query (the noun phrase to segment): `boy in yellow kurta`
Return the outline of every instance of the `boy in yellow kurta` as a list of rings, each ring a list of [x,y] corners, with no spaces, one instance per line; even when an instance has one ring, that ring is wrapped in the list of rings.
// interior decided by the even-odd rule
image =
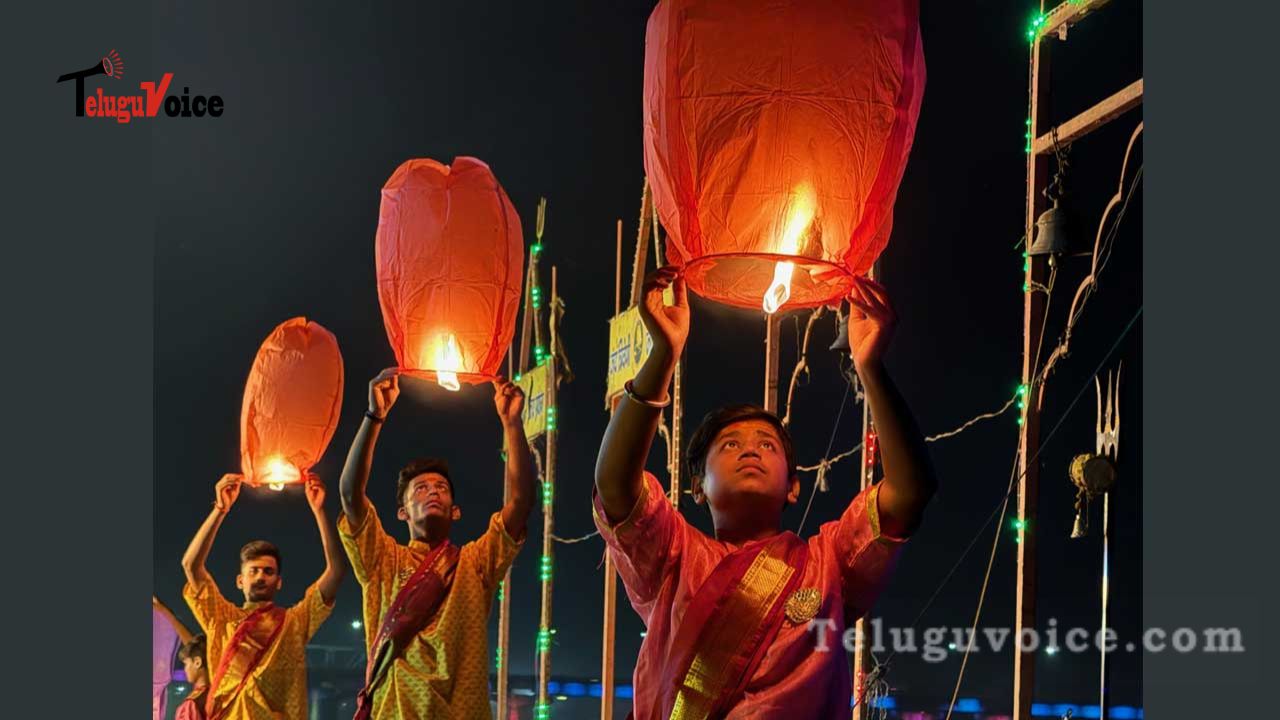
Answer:
[[[370,383],[370,405],[353,444],[340,480],[344,514],[338,521],[339,535],[362,589],[368,663],[365,686],[357,700],[356,720],[413,720],[418,718],[491,719],[488,682],[488,618],[496,588],[521,547],[533,503],[535,472],[521,420],[524,398],[518,386],[504,380],[495,381],[495,406],[503,426],[508,452],[505,479],[509,499],[500,512],[492,514],[485,534],[457,549],[449,540],[450,527],[460,516],[446,462],[432,457],[413,461],[400,472],[396,490],[397,518],[408,525],[410,544],[401,545],[385,532],[374,508],[365,494],[375,442],[384,419],[400,392],[394,370],[383,372]]]
[[[323,576],[307,589],[301,602],[287,609],[275,606],[274,599],[282,584],[280,553],[274,545],[264,541],[253,541],[242,548],[236,585],[244,594],[245,603],[240,607],[224,599],[204,564],[223,519],[239,495],[242,476],[226,475],[217,484],[215,506],[184,555],[183,566],[188,581],[183,591],[184,598],[207,637],[210,680],[205,709],[206,720],[271,720],[307,718],[307,680],[305,646],[330,613],[345,569],[332,524],[323,514],[324,487],[314,474],[307,479],[305,494],[319,526],[327,562]]]

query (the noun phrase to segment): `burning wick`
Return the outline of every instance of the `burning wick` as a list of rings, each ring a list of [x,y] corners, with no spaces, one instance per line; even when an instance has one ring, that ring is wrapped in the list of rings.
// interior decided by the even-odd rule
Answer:
[[[438,346],[437,359],[437,383],[442,387],[455,393],[460,390],[460,384],[455,371],[460,368],[462,361],[455,337],[451,332],[445,342]]]
[[[301,474],[295,466],[279,456],[269,458],[264,476],[264,481],[271,490],[279,492],[283,490],[286,484],[298,482],[301,478]]]
[[[796,187],[790,202],[790,209],[782,239],[777,252],[784,255],[795,255],[799,248],[799,240],[812,221],[815,213],[816,199],[811,186],[805,183]],[[763,308],[766,313],[771,314],[775,313],[789,300],[791,293],[791,283],[796,263],[789,261],[776,262],[773,282],[763,296]]]

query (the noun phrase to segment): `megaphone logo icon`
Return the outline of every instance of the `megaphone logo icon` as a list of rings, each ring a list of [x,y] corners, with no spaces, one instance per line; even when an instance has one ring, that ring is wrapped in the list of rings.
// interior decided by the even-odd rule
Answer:
[[[118,52],[113,49],[96,64],[82,70],[62,75],[57,79],[58,83],[74,79],[76,83],[76,116],[84,116],[84,78],[96,75],[105,75],[114,79],[123,78],[124,64]]]

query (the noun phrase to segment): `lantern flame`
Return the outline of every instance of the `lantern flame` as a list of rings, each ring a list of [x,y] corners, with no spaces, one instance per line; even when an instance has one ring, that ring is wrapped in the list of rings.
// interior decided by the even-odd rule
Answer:
[[[437,345],[436,369],[437,383],[448,391],[456,392],[460,390],[460,384],[456,372],[461,368],[462,360],[454,334],[449,333],[446,340]]]
[[[798,253],[800,239],[812,222],[816,208],[816,198],[812,187],[807,183],[801,183],[793,192],[783,235],[776,252],[785,255],[794,255]],[[792,279],[796,263],[788,261],[776,262],[773,282],[763,296],[763,310],[770,315],[776,312],[790,299]]]
[[[274,456],[268,460],[266,471],[262,480],[273,490],[278,492],[283,490],[286,484],[295,483],[301,480],[301,474],[297,467],[279,456]]]

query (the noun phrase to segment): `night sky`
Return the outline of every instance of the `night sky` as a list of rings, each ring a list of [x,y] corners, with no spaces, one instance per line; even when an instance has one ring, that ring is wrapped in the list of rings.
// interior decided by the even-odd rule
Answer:
[[[577,379],[560,391],[560,481],[555,500],[557,535],[570,538],[592,532],[589,501],[595,455],[607,418],[603,408],[608,319],[613,307],[614,225],[621,217],[629,268],[642,187],[641,92],[647,2],[472,3],[293,11],[272,5],[166,7],[157,18],[153,56],[194,92],[222,94],[227,110],[219,121],[155,123],[155,592],[182,615],[180,555],[212,503],[215,480],[239,469],[238,421],[245,377],[261,340],[282,320],[302,314],[335,332],[343,352],[347,379],[341,423],[318,471],[329,486],[328,513],[336,518],[340,467],[366,404],[367,380],[393,362],[375,292],[374,241],[381,185],[404,159],[471,155],[487,161],[514,203],[531,242],[538,197],[548,198],[544,262],[556,265],[567,310],[563,335]],[[901,319],[887,364],[927,435],[1003,405],[1018,385],[1020,351],[1027,55],[1024,31],[1033,3],[924,3],[922,22],[928,78],[915,144],[898,196],[893,235],[879,269]],[[1070,354],[1049,381],[1042,430],[1054,428],[1081,387],[1087,389],[1041,454],[1039,621],[1092,628],[1098,624],[1100,506],[1089,539],[1070,540],[1073,492],[1066,469],[1073,455],[1093,450],[1094,398],[1085,382],[1142,303],[1141,188],[1116,238],[1114,255],[1077,329]],[[474,539],[502,502],[501,432],[487,386],[453,394],[408,382],[378,445],[369,492],[387,528],[403,541],[408,532],[393,516],[395,471],[422,453],[449,457],[463,514],[453,540]],[[995,508],[1007,484],[1018,430],[1012,412],[930,446],[942,486],[875,611],[889,627],[909,624]],[[702,414],[721,403],[762,399],[763,314],[718,307],[696,298],[686,372],[686,438]],[[1113,617],[1123,645],[1141,626],[1141,319],[1106,364],[1124,362],[1119,490],[1114,498]],[[1141,76],[1140,3],[1119,1],[1077,27],[1055,58],[1053,116],[1062,121]],[[323,569],[319,537],[299,489],[285,493],[246,490],[223,527],[208,566],[227,596],[235,598],[236,550],[249,539],[268,538],[283,549],[284,603],[293,603]],[[596,678],[600,663],[602,542],[557,547],[553,668],[556,676]],[[1090,249],[1100,211],[1114,191],[1125,146],[1140,114],[1132,112],[1074,147],[1066,183],[1079,219],[1073,241]],[[793,429],[801,465],[817,462],[827,445],[843,394],[829,322],[822,322],[811,347],[812,382],[797,391]],[[536,514],[513,576],[512,673],[531,674],[537,620],[540,519]],[[986,531],[918,627],[970,625],[993,534]],[[1040,654],[1037,701],[1087,703],[1096,697],[1097,654],[1050,657]],[[930,707],[949,698],[960,660],[954,655],[940,664],[900,655],[888,677],[898,692]],[[1006,710],[1012,696],[1012,655],[973,655],[962,694]],[[1012,624],[1016,545],[1005,523],[983,615],[983,626]],[[350,574],[316,643],[357,646],[360,590]],[[805,534],[837,516],[856,492],[855,461],[833,469],[830,493],[817,495]],[[618,587],[617,678],[628,683],[643,627]],[[1070,258],[1059,276],[1046,343],[1056,339],[1087,258]],[[1121,652],[1114,660],[1114,703],[1141,705],[1141,658]],[[837,434],[835,452],[857,444],[859,412],[851,403]],[[795,359],[794,323],[787,319],[781,348],[784,382]],[[681,508],[698,526],[711,531],[708,512],[686,500]],[[794,530],[803,507],[789,510],[783,522]]]

